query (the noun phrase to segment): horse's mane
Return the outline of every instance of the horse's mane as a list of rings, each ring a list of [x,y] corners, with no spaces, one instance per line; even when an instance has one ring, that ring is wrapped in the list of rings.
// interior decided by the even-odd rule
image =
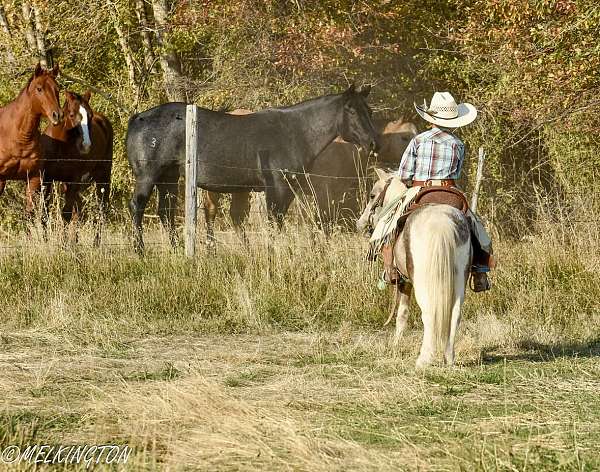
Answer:
[[[284,111],[295,111],[303,109],[303,108],[311,106],[315,101],[327,99],[331,99],[339,97],[342,93],[336,94],[329,94],[310,98],[302,101],[295,104],[276,107],[267,108],[261,111],[275,110]]]

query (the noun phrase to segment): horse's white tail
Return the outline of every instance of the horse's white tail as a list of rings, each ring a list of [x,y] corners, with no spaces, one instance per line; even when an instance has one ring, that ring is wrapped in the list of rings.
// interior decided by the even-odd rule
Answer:
[[[456,269],[455,265],[456,243],[456,230],[452,219],[440,214],[436,211],[426,211],[419,215],[419,222],[414,221],[411,227],[417,231],[411,231],[410,248],[413,261],[413,284],[417,301],[423,313],[423,320],[432,330],[433,349],[443,352],[449,339],[453,307],[455,302],[455,285]]]

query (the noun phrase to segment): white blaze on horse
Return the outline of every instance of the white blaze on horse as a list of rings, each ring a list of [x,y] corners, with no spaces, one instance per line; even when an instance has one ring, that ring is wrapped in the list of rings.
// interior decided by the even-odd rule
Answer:
[[[446,365],[454,364],[454,347],[472,256],[470,225],[464,213],[453,206],[442,204],[425,204],[412,211],[406,219],[402,232],[396,240],[394,247],[394,262],[400,273],[411,282],[396,286],[399,303],[396,314],[395,343],[399,341],[407,323],[410,296],[413,288],[417,302],[421,310],[424,329],[422,346],[416,363],[417,367],[425,367],[433,362],[438,352],[443,352]],[[359,231],[375,228],[384,215],[386,208],[395,208],[394,201],[398,201],[407,190],[400,178],[377,168],[378,180],[371,191],[368,203],[357,223]]]
[[[79,108],[79,112],[81,116],[80,126],[82,134],[82,141],[83,139],[82,147],[82,151],[81,149],[82,154],[88,154],[90,150],[92,145],[90,135],[88,114],[86,109],[82,104]]]

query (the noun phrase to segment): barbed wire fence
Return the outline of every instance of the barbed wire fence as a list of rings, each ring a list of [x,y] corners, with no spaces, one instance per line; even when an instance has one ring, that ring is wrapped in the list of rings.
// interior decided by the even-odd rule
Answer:
[[[315,196],[313,187],[313,194],[302,193],[302,184],[306,185],[310,188],[313,180],[356,182],[357,191],[368,179],[366,169],[356,169],[356,175],[331,175],[277,168],[267,168],[251,166],[236,166],[223,163],[202,161],[199,166],[253,173],[260,179],[266,172],[283,176],[292,188],[298,201],[304,209],[297,218],[307,224],[293,228],[288,224],[285,231],[312,235],[315,240],[323,236],[324,232],[319,226],[319,213],[317,208],[309,208],[311,198]],[[64,156],[58,157],[54,156],[45,158],[44,162],[93,164],[112,163],[113,159],[88,159],[80,155]],[[225,240],[233,231],[214,231],[215,237],[214,241],[218,244],[237,245],[247,245],[241,238]],[[599,223],[595,218],[584,219],[578,212],[561,214],[564,223],[572,225],[583,223]],[[84,188],[93,184],[110,186],[111,182],[99,181],[91,179],[83,180],[59,181],[64,185]],[[227,183],[211,183],[211,188],[238,189],[242,192],[258,190],[252,186]],[[133,248],[131,235],[124,232],[122,242],[102,242],[103,247]],[[194,162],[198,164],[197,155],[190,156],[188,151],[184,160],[180,155],[163,161],[179,163],[185,178],[185,163]],[[249,220],[254,215],[263,222],[268,219],[266,205],[251,208],[246,213]],[[260,231],[244,230],[244,234],[262,238],[271,238],[268,224]],[[568,189],[563,191],[575,198],[587,198],[588,204],[590,196],[582,189]],[[187,202],[185,214],[192,210],[207,210],[196,197],[193,203]],[[162,241],[148,241],[144,244],[148,246],[171,248],[167,237]],[[43,195],[46,191],[41,191],[38,211],[49,212],[48,201]],[[11,244],[7,245],[0,242],[0,250],[23,248],[27,246],[23,244],[17,245]],[[198,238],[196,234],[197,223],[193,228],[184,229],[184,234],[189,233],[195,242]],[[179,180],[152,182],[156,186],[180,184]],[[196,178],[186,181],[186,189],[196,188]],[[276,186],[262,183],[259,192]],[[145,219],[158,220],[160,216],[144,214]],[[146,162],[151,160],[135,158],[139,162]],[[190,132],[189,124],[186,128],[186,137]],[[130,219],[120,215],[122,222]],[[39,227],[44,225],[38,221],[34,223]],[[185,220],[185,217],[177,217],[178,221]],[[306,245],[305,248],[311,248],[315,245]],[[102,215],[96,215],[95,219],[100,219]],[[45,186],[54,182],[44,182]],[[189,111],[194,105],[188,105]],[[48,244],[48,237],[44,243]],[[42,229],[44,233],[48,229]],[[186,122],[188,117],[186,112]]]

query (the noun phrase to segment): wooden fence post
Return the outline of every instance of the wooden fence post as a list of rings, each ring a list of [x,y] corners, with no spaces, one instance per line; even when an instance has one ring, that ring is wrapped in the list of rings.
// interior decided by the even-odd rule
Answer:
[[[485,153],[483,147],[479,147],[478,161],[475,185],[470,206],[473,213],[475,213],[477,208],[479,192],[481,183],[483,176],[483,169],[485,157]]]
[[[191,257],[195,256],[196,240],[197,212],[197,142],[198,138],[197,133],[197,106],[192,104],[186,106],[186,154],[185,177],[185,228],[184,232],[185,244],[185,253],[186,257]]]

